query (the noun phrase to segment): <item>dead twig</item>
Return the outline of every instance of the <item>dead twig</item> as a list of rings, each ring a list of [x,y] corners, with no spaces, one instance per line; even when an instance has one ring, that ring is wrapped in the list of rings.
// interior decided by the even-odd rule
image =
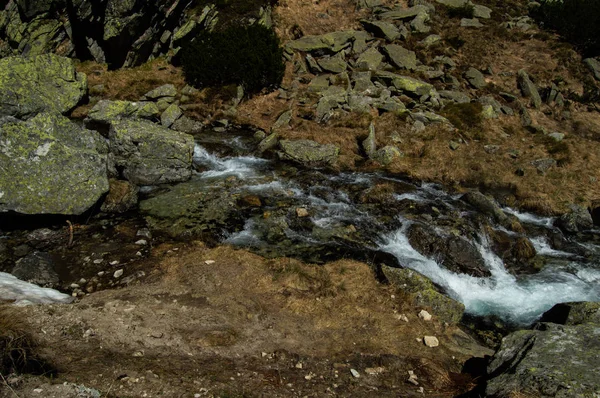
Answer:
[[[73,230],[74,232],[73,224],[68,220],[66,221],[69,227],[69,236],[68,247],[72,247],[73,243],[74,235]]]

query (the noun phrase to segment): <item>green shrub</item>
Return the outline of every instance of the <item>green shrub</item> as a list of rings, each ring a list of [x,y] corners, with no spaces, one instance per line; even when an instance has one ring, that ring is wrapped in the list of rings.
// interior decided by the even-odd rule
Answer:
[[[596,0],[542,0],[541,5],[532,11],[532,16],[542,23],[542,26],[555,31],[578,48],[586,57],[600,55],[600,1]]]
[[[283,53],[277,36],[274,31],[261,25],[256,24],[251,26],[231,26],[223,31],[209,32],[203,33],[182,48],[181,63],[187,82],[197,87],[213,87],[234,84],[243,86],[246,92],[253,93],[258,92],[264,88],[272,89],[279,85],[283,77],[285,66],[283,60]]]

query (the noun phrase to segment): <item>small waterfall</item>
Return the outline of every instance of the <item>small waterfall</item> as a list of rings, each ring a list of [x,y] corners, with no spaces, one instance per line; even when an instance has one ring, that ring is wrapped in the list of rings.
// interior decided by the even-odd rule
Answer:
[[[202,146],[196,144],[194,150],[193,159],[196,164],[207,168],[208,170],[201,173],[200,175],[205,178],[216,178],[230,176],[235,176],[241,179],[254,177],[259,175],[259,170],[269,162],[264,159],[249,156],[241,157],[230,157],[221,159],[210,153]]]
[[[452,297],[464,304],[468,313],[479,315],[494,314],[518,324],[528,324],[534,321],[544,312],[559,302],[600,300],[600,286],[592,282],[600,279],[600,270],[592,269],[582,269],[580,264],[573,262],[566,267],[549,264],[538,274],[515,277],[506,270],[500,258],[493,253],[485,236],[479,237],[482,243],[477,245],[492,275],[486,278],[478,278],[467,275],[454,273],[446,269],[433,260],[422,255],[411,246],[406,235],[406,231],[411,222],[404,222],[401,229],[385,237],[380,249],[395,255],[402,265],[421,273],[443,288]],[[573,274],[571,269],[580,269]]]

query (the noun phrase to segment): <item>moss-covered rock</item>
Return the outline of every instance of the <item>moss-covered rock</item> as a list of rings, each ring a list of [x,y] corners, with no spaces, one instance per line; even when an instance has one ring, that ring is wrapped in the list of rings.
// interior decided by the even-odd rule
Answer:
[[[598,354],[600,347],[600,325],[591,323],[574,326],[549,324],[542,324],[542,330],[525,330],[514,332],[503,339],[501,347],[492,359],[488,367],[488,374],[492,378],[487,381],[486,396],[498,398],[514,397],[516,393],[539,397],[597,397],[600,390],[600,381],[596,370],[600,368],[600,358]]]
[[[76,72],[72,60],[51,54],[28,58],[18,57],[11,57],[0,59],[0,109],[0,116],[14,116],[20,118],[27,118],[43,112],[66,114],[76,106],[87,93],[87,79],[84,74]]]
[[[422,96],[425,95],[431,95],[434,90],[432,85],[423,81],[411,77],[403,76],[391,72],[383,71],[379,71],[375,74],[378,79],[391,84],[398,90],[402,91],[410,95]]]
[[[547,311],[542,315],[541,322],[549,322],[567,325],[575,325],[587,323],[593,323],[600,324],[600,302],[570,302],[568,303],[561,303],[557,304]]]
[[[415,271],[408,269],[395,268],[382,265],[382,271],[389,282],[410,296],[415,305],[430,308],[435,316],[441,320],[450,323],[458,323],[462,318],[465,308],[463,304],[446,296],[438,291],[432,281]]]
[[[289,160],[308,166],[328,165],[331,166],[336,163],[339,153],[339,148],[331,144],[322,145],[314,141],[308,140],[281,140],[279,144],[281,149],[280,156],[282,159]]]
[[[121,170],[124,178],[137,185],[150,185],[184,181],[190,178],[194,145],[193,136],[174,131],[144,120],[133,120],[123,119],[112,123],[109,134],[110,146],[110,151],[117,168]]]
[[[140,118],[153,120],[157,120],[160,116],[160,112],[157,106],[154,102],[144,101],[139,102],[119,101],[101,100],[90,110],[86,119],[86,124],[95,125],[93,124],[108,125],[113,121],[123,118]]]
[[[108,191],[107,164],[107,147],[103,138],[96,132],[80,128],[61,115],[42,113],[25,122],[10,118],[0,121],[0,211],[14,211],[27,214],[81,214],[93,206],[104,193]]]

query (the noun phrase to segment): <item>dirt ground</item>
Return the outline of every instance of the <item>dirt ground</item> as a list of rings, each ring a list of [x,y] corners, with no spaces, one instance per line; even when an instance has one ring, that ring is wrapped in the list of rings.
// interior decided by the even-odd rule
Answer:
[[[407,304],[395,287],[379,284],[367,264],[344,260],[320,267],[285,258],[270,260],[227,246],[211,249],[198,242],[184,247],[161,246],[145,264],[148,277],[124,288],[93,293],[72,305],[35,306],[21,308],[22,316],[28,320],[30,333],[40,346],[40,355],[58,370],[52,377],[36,376],[7,377],[0,397],[75,397],[77,390],[73,385],[96,389],[104,397],[224,397],[409,396],[452,397],[473,387],[473,377],[460,373],[465,361],[471,357],[492,354],[458,328],[440,323],[434,313],[431,322],[418,318],[419,309]],[[423,336],[436,336],[441,344],[430,349],[422,342]],[[409,371],[416,373],[418,386],[408,382]],[[404,314],[409,322],[400,319]]]

